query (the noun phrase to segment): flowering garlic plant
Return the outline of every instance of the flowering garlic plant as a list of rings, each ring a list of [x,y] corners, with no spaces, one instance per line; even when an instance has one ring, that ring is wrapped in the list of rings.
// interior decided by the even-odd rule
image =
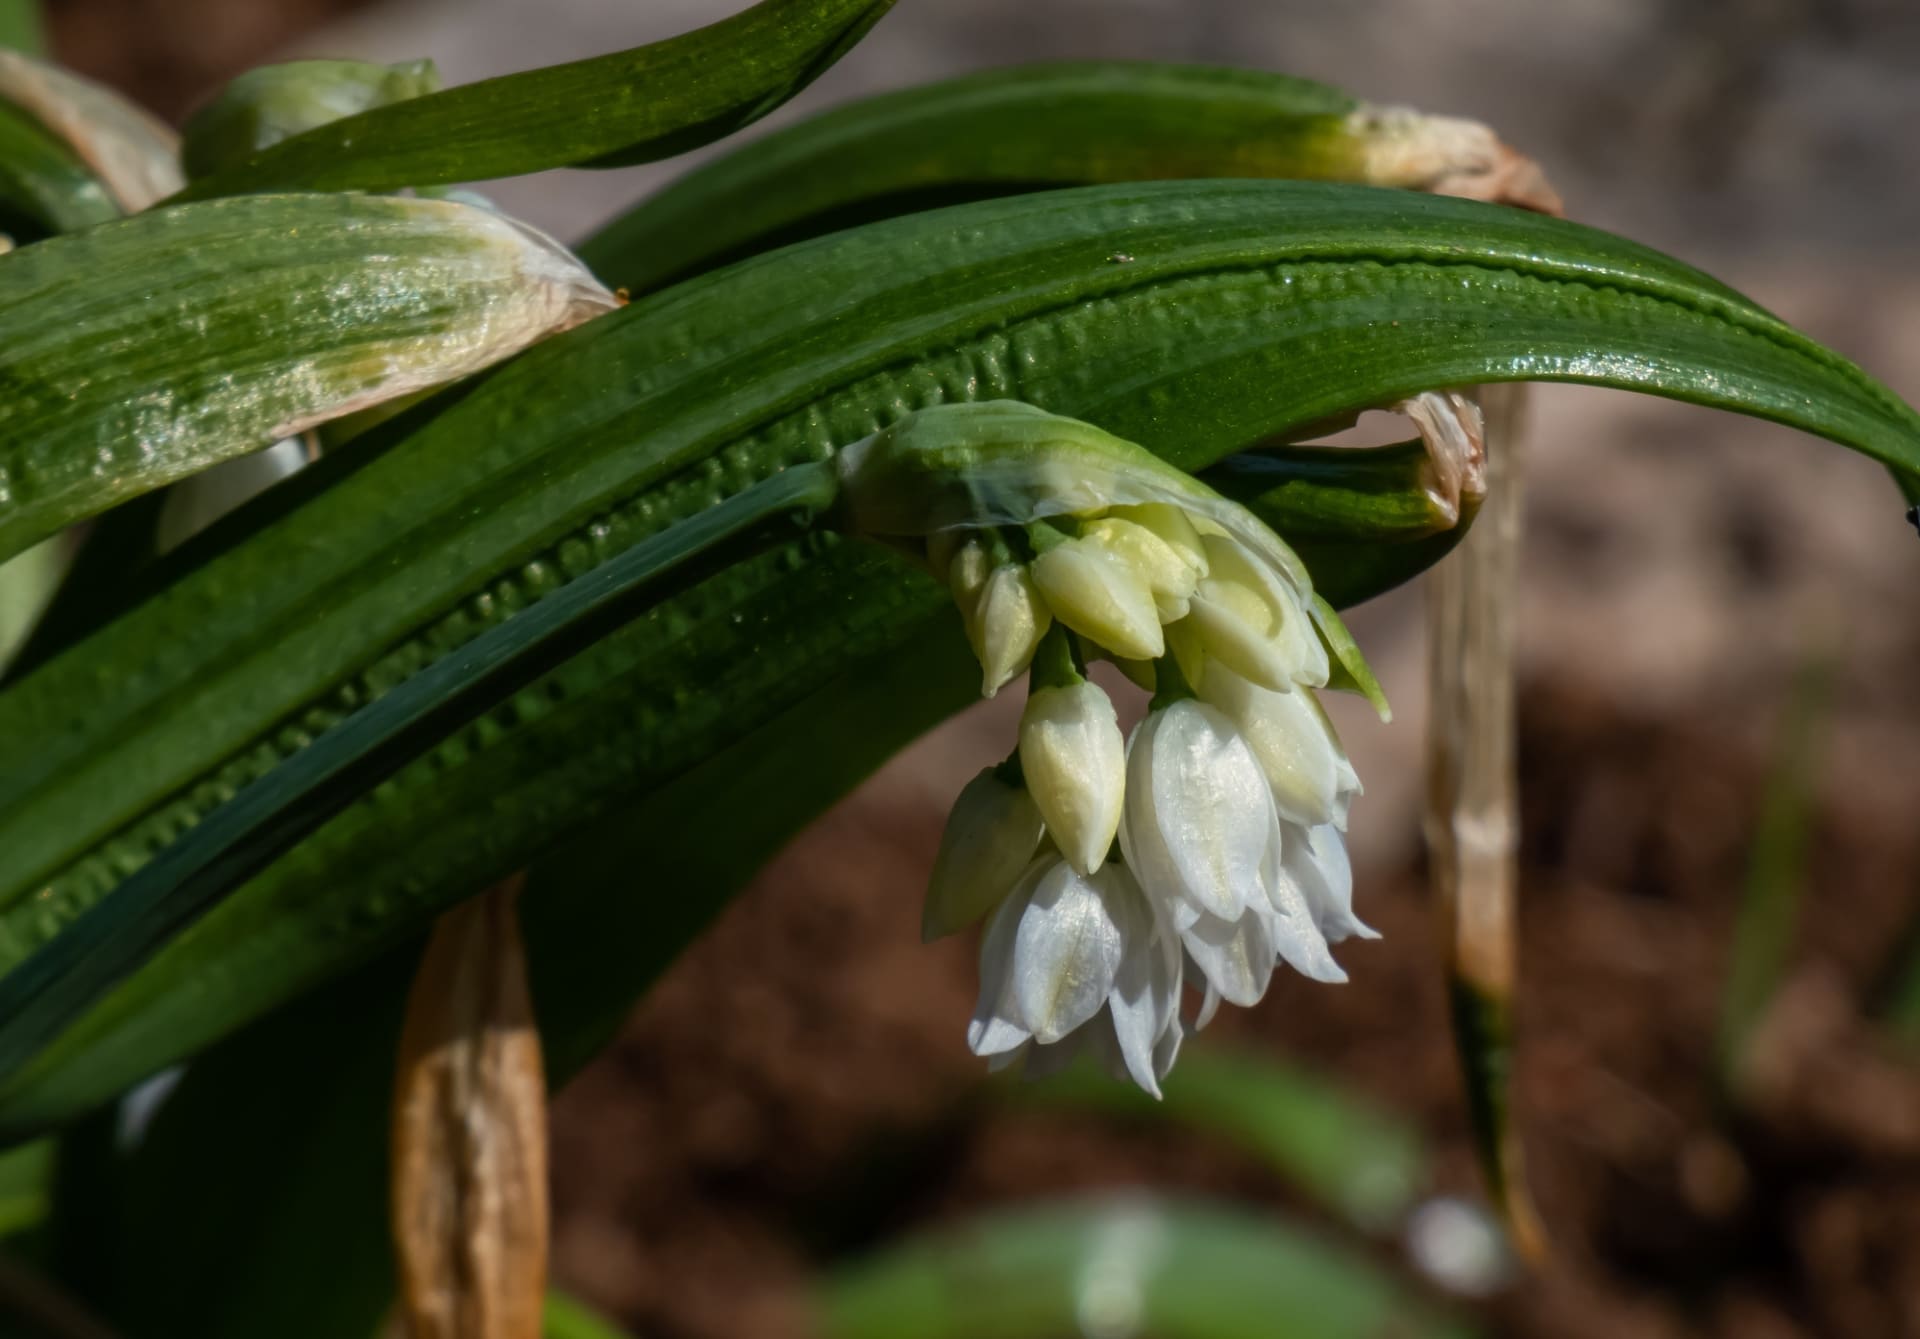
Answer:
[[[25,52],[0,49],[0,994],[0,1145],[58,1132],[182,1063],[186,1073],[88,1198],[63,1176],[56,1212],[90,1226],[88,1272],[130,1282],[105,1315],[118,1333],[323,1339],[374,1333],[393,1297],[377,1185],[333,1169],[378,1166],[410,947],[456,906],[492,929],[461,956],[505,964],[520,921],[543,1061],[516,1067],[532,1087],[578,1070],[708,918],[829,802],[956,708],[944,580],[993,693],[1025,671],[1031,691],[1014,755],[967,786],[952,814],[925,910],[929,935],[986,922],[976,1052],[1042,1070],[1089,1046],[1150,1092],[1217,1002],[1253,1003],[1279,964],[1336,981],[1329,945],[1357,934],[1343,832],[1357,781],[1313,695],[1378,689],[1334,612],[1428,570],[1472,522],[1477,486],[1413,443],[1354,451],[1289,446],[1364,412],[1453,388],[1544,378],[1653,393],[1794,425],[1876,458],[1920,501],[1920,416],[1863,371],[1677,259],[1558,218],[1537,171],[1483,127],[1379,106],[1271,71],[1106,60],[1008,67],[839,106],[720,154],[568,247],[476,203],[467,186],[556,168],[606,172],[679,154],[751,124],[831,69],[894,0],[759,0],[705,28],[574,62],[443,88],[425,63],[299,62],[248,72],[177,132],[119,95]],[[410,1049],[438,1117],[409,1125],[433,1163],[417,1202],[515,1203],[461,1156],[487,1150],[462,1074]],[[1086,667],[1105,657],[1154,697],[1130,741]],[[33,40],[30,0],[0,0],[0,42]],[[528,1246],[514,1316],[534,1315],[540,1262]],[[494,1113],[537,1113],[539,1093],[495,1092]],[[471,1219],[431,1243],[486,1244]],[[487,1278],[471,1258],[428,1277]]]
[[[1262,998],[1278,961],[1317,981],[1345,981],[1327,944],[1375,934],[1354,915],[1344,827],[1360,782],[1313,691],[1327,686],[1335,659],[1359,679],[1366,671],[1334,613],[1314,601],[1309,575],[1285,544],[1252,514],[1142,449],[1091,426],[1010,401],[928,409],[841,455],[854,526],[891,537],[924,536],[926,563],[953,593],[990,695],[1025,671],[1030,686],[1014,755],[969,782],[950,813],[928,891],[922,930],[936,938],[988,917],[981,955],[981,991],[967,1042],[996,1069],[1025,1058],[1029,1076],[1052,1072],[1089,1047],[1114,1072],[1156,1095],[1186,1032],[1203,1026],[1222,1000],[1247,1007]],[[1124,741],[1113,702],[1085,673],[1090,660],[1109,659],[1154,696],[1147,716]],[[1182,1016],[1185,984],[1199,993],[1198,1007]]]

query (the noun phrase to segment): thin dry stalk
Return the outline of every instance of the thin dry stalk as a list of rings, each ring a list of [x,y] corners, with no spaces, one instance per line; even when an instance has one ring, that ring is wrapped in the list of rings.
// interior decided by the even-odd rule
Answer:
[[[546,1282],[548,1232],[546,1107],[542,1054],[529,996],[515,905],[524,876],[518,875],[440,916],[413,984],[401,1044],[393,1116],[392,1224],[399,1263],[402,1330],[413,1339],[539,1339]]]
[[[1542,1256],[1546,1242],[1526,1184],[1522,1151],[1509,1108],[1516,965],[1518,803],[1515,755],[1514,665],[1522,503],[1520,438],[1526,388],[1511,384],[1483,388],[1479,396],[1485,420],[1487,498],[1468,537],[1428,577],[1430,709],[1425,835],[1444,932],[1454,1024],[1485,1173],[1517,1249],[1528,1259]]]

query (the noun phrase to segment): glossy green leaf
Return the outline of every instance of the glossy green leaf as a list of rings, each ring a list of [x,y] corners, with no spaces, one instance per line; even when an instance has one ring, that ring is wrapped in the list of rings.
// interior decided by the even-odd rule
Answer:
[[[643,542],[406,682],[322,736],[276,771],[246,789],[132,875],[99,904],[0,981],[0,1082],[4,1080],[85,1008],[238,884],[439,739],[652,605],[669,579],[681,587],[784,539],[796,526],[832,505],[838,486],[830,466],[793,467]]]
[[[194,1062],[133,1159],[116,1231],[95,1248],[130,1273],[142,1332],[166,1333],[191,1321],[203,1339],[332,1339],[381,1314],[393,1293],[391,1254],[383,1231],[386,1104],[405,991],[419,953],[409,945],[221,1043]],[[756,870],[795,833],[910,739],[978,691],[978,679],[956,621],[938,623],[894,654],[860,662],[729,749],[717,752],[639,807],[583,832],[535,869],[520,906],[551,1085],[556,1089],[606,1043],[629,1011],[634,991],[663,972]],[[303,1296],[316,1239],[328,1242],[330,1283],[323,1308]],[[715,813],[730,814],[722,840],[709,839]],[[806,758],[806,784],[794,785],[794,759]],[[259,1226],[236,1239],[237,1221]],[[351,1176],[314,1173],[344,1166]]]
[[[556,243],[484,210],[442,201],[292,195],[225,201],[140,215],[26,247],[0,263],[0,377],[9,392],[0,405],[0,557],[147,490],[357,408],[460,377],[614,304]]]
[[[1369,1232],[1392,1232],[1427,1182],[1426,1155],[1417,1131],[1407,1123],[1317,1075],[1274,1058],[1236,1051],[1203,1041],[1184,1047],[1174,1072],[1164,1081],[1162,1102],[1087,1065],[1039,1083],[1016,1081],[998,1086],[1001,1098],[1016,1105],[1084,1109],[1146,1123],[1168,1122],[1215,1134],[1260,1158],[1318,1202]]]
[[[1029,196],[847,232],[681,285],[532,350],[455,399],[379,431],[360,453],[282,487],[313,496],[0,696],[0,729],[31,743],[28,764],[0,778],[0,840],[12,853],[0,947],[16,963],[243,784],[297,753],[314,734],[542,593],[578,577],[661,527],[792,463],[817,458],[916,406],[956,398],[1017,398],[1095,422],[1189,467],[1436,386],[1539,377],[1628,386],[1793,422],[1904,466],[1920,460],[1920,420],[1864,375],[1684,265],[1600,233],[1513,211],[1395,192],[1252,182],[1151,184]],[[454,898],[616,814],[873,653],[909,642],[945,605],[936,587],[873,549],[820,542],[746,564],[584,653],[354,806],[167,950],[50,1050],[3,1098],[5,1120],[30,1124],[85,1103],[390,943]],[[67,703],[109,665],[117,692],[77,715]]]
[[[68,148],[21,111],[0,102],[0,221],[16,243],[31,241],[39,236],[72,230],[119,217],[121,211],[91,171]]]
[[[517,175],[559,167],[607,167],[651,161],[686,151],[745,126],[792,97],[844,54],[889,10],[894,0],[763,0],[748,10],[694,32],[639,48],[473,83],[350,116],[280,142],[238,164],[189,184],[183,199],[291,189],[383,191]]]
[[[582,248],[582,257],[609,281],[643,292],[749,254],[862,223],[929,208],[1053,187],[1141,180],[1252,177],[1321,180],[1473,193],[1477,181],[1490,195],[1511,184],[1495,175],[1516,159],[1487,129],[1469,122],[1370,108],[1334,88],[1263,71],[1139,62],[1066,62],[990,70],[840,106],[731,152],[696,170],[610,224]]]
[[[1282,530],[1290,545],[1303,540],[1384,544],[1411,543],[1453,529],[1458,520],[1434,496],[1425,444],[1416,440],[1379,447],[1297,446],[1252,449],[1232,456],[1202,473],[1201,478],[1218,492],[1265,515],[1286,517]]]
[[[1063,1202],[984,1214],[835,1270],[821,1287],[818,1332],[828,1339],[1048,1339],[1067,1334],[1151,1334],[1157,1339],[1415,1339],[1465,1335],[1362,1256],[1250,1211],[1141,1196]]]

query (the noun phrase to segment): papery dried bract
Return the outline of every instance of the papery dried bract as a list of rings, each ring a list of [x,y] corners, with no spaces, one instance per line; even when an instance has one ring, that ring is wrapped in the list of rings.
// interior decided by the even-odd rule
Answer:
[[[545,1293],[548,1225],[545,1085],[540,1043],[528,991],[515,907],[520,875],[441,916],[413,982],[398,1063],[392,1125],[392,1224],[399,1264],[401,1312],[409,1339],[539,1339]]]

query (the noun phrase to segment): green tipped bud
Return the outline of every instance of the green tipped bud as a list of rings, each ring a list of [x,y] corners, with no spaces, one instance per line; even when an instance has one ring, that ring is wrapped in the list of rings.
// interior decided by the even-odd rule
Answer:
[[[182,141],[182,162],[190,177],[204,177],[238,164],[279,141],[349,116],[437,91],[441,85],[437,69],[429,59],[389,65],[349,60],[304,60],[255,68],[237,77],[187,122]]]
[[[1040,846],[1044,831],[1040,811],[1024,786],[1003,779],[998,768],[986,768],[960,792],[949,815],[932,872],[923,911],[922,936],[928,943],[969,926],[991,911],[1013,887]]]
[[[962,544],[947,557],[943,574],[955,603],[961,611],[971,637],[975,609],[995,565],[985,544],[974,538]]]
[[[1002,564],[992,572],[978,598],[973,615],[966,620],[969,639],[983,668],[983,696],[993,697],[1000,688],[1027,669],[1053,617],[1029,570],[1017,564]]]

